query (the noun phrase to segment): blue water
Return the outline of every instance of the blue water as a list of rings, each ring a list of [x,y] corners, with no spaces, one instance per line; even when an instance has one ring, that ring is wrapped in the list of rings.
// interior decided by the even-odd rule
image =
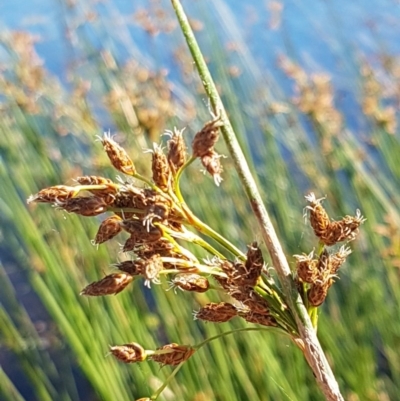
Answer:
[[[288,51],[311,70],[322,69],[333,74],[345,71],[349,66],[343,58],[343,45],[347,48],[349,55],[359,52],[375,58],[382,50],[390,54],[398,54],[400,50],[400,2],[393,0],[360,0],[356,1],[292,0],[283,1],[280,28],[275,30],[268,29],[270,14],[267,7],[268,1],[250,0],[244,2],[235,0],[217,1],[183,1],[192,17],[202,20],[204,15],[197,15],[193,13],[209,12],[209,19],[216,15],[215,24],[223,25],[226,16],[230,19],[241,37],[245,40],[261,69],[268,66],[272,68],[276,60],[276,54]],[[160,61],[168,64],[166,41],[166,35],[157,35],[150,43],[146,34],[132,24],[131,18],[134,12],[150,3],[143,0],[83,1],[76,1],[75,10],[67,12],[64,0],[0,0],[0,24],[2,32],[9,30],[27,30],[40,36],[41,40],[37,47],[39,55],[44,59],[47,68],[58,75],[65,73],[71,55],[69,47],[65,39],[65,22],[70,18],[71,14],[80,15],[94,11],[106,18],[107,23],[102,33],[106,35],[101,38],[102,46],[112,46],[116,43],[131,45],[133,41],[145,54],[156,60],[160,68]],[[87,29],[89,36],[101,32],[100,29]],[[171,7],[168,1],[162,1],[162,6],[168,11]],[[225,2],[227,6],[223,15],[218,15],[218,9],[223,9]]]

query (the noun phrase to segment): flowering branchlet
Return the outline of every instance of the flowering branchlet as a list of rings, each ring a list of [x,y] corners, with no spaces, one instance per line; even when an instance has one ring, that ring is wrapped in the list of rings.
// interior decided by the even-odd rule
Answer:
[[[195,136],[192,145],[192,154],[187,162],[186,148],[181,131],[169,132],[168,155],[164,154],[164,148],[156,144],[152,153],[152,178],[146,178],[137,173],[133,162],[125,150],[107,134],[100,140],[112,164],[118,171],[131,176],[145,184],[141,186],[119,178],[116,182],[101,176],[80,176],[75,179],[76,186],[58,185],[43,189],[28,199],[28,203],[51,203],[59,209],[84,216],[95,216],[105,213],[111,213],[101,222],[93,242],[96,246],[117,237],[122,238],[121,247],[127,259],[113,265],[117,270],[88,285],[82,290],[81,295],[90,296],[115,295],[126,289],[133,282],[142,278],[146,287],[161,283],[164,276],[170,277],[171,288],[200,293],[215,290],[224,293],[223,302],[208,303],[193,314],[196,319],[207,322],[222,323],[238,317],[250,323],[282,330],[291,336],[295,342],[299,336],[296,323],[281,291],[270,274],[266,271],[261,250],[257,242],[251,242],[245,254],[197,218],[183,199],[179,186],[179,179],[186,166],[196,158],[200,159],[206,170],[213,176],[216,183],[220,184],[222,168],[220,158],[214,148],[219,136],[219,129],[222,125],[221,119],[217,117],[205,125]],[[296,255],[296,283],[306,304],[316,307],[322,304],[342,265],[350,253],[350,249],[343,246],[336,252],[329,251],[326,247],[342,241],[352,241],[364,219],[358,211],[355,217],[347,216],[339,221],[332,221],[318,199],[311,193],[307,198],[311,225],[321,244],[319,253]],[[197,348],[173,343],[165,345],[155,350],[146,350],[136,342],[110,347],[110,353],[124,363],[142,362],[146,359],[173,366],[183,363],[193,355]],[[185,242],[202,247],[211,257],[202,262],[184,246]],[[205,236],[210,237],[230,253],[223,254],[205,240]],[[227,296],[231,298],[232,302],[225,302]],[[196,229],[203,237],[195,234]]]
[[[340,221],[332,221],[321,204],[321,199],[317,199],[312,192],[305,198],[311,204],[308,206],[310,222],[315,234],[319,239],[322,246],[320,253],[315,258],[314,251],[309,254],[295,255],[296,262],[296,279],[298,283],[303,285],[303,293],[307,295],[307,299],[310,305],[314,307],[320,306],[325,300],[329,289],[332,285],[337,277],[338,271],[352,251],[348,247],[342,246],[336,253],[331,253],[326,246],[331,246],[343,241],[351,241],[355,239],[359,231],[359,227],[365,220],[358,209],[355,216],[346,216]]]
[[[316,199],[314,194],[310,193],[305,199],[311,203],[307,208],[310,212],[310,222],[315,234],[323,244],[330,246],[343,241],[350,241],[355,239],[358,233],[358,228],[365,220],[358,209],[355,216],[345,216],[341,221],[331,221],[326,211],[321,204],[321,199]]]

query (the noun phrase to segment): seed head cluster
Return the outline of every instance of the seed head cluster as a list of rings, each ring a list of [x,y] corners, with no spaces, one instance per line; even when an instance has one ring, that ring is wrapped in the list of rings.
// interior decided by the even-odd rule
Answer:
[[[167,132],[169,139],[165,148],[155,143],[151,152],[151,181],[138,173],[132,160],[124,149],[107,133],[100,141],[112,165],[121,173],[131,177],[114,180],[101,176],[89,175],[76,177],[74,186],[58,185],[43,189],[28,199],[28,203],[49,203],[66,212],[89,217],[108,213],[99,226],[92,244],[99,246],[115,238],[120,238],[122,252],[129,257],[113,265],[116,270],[89,284],[81,291],[81,295],[90,297],[115,295],[127,289],[132,282],[142,279],[149,289],[152,284],[160,284],[162,275],[171,276],[171,287],[182,291],[201,293],[220,287],[229,295],[236,304],[225,302],[207,304],[194,314],[197,319],[209,322],[220,323],[226,322],[235,317],[239,317],[251,323],[270,326],[278,324],[270,313],[268,302],[254,290],[263,272],[264,262],[260,248],[256,242],[249,245],[246,257],[235,260],[214,258],[213,262],[202,264],[193,254],[177,243],[175,239],[191,241],[193,235],[185,228],[192,225],[193,219],[177,188],[180,174],[185,167],[188,159],[186,146],[181,130]],[[173,343],[161,347],[154,351],[147,351],[138,343],[110,347],[110,353],[124,363],[142,362],[146,359],[153,360],[163,365],[176,365],[188,359],[195,352],[194,348]],[[219,129],[223,124],[219,116],[207,123],[195,136],[192,145],[192,159],[198,157],[218,185],[221,181],[222,167],[215,146],[219,136]],[[145,185],[137,185],[141,180]]]
[[[313,193],[311,193],[305,197],[310,204],[307,208],[309,211],[310,224],[319,240],[322,245],[321,251],[318,255],[314,255],[314,251],[309,254],[295,255],[296,263],[296,279],[301,289],[302,285],[305,290],[309,304],[315,307],[320,306],[325,300],[329,289],[335,281],[339,269],[351,252],[350,248],[343,245],[338,251],[334,252],[329,251],[327,246],[332,246],[344,241],[348,242],[355,239],[359,231],[359,227],[365,220],[358,209],[355,216],[346,216],[340,221],[332,221],[321,203],[321,199],[317,199]]]
[[[215,323],[224,323],[236,318],[249,323],[270,327],[276,327],[288,333],[294,339],[298,338],[298,328],[282,293],[271,275],[267,272],[259,243],[253,242],[249,245],[246,254],[237,249],[225,239],[219,236],[195,216],[183,199],[179,186],[179,179],[183,170],[197,157],[218,185],[221,181],[222,168],[219,156],[214,149],[222,122],[219,115],[209,122],[196,134],[192,143],[192,156],[188,158],[182,131],[167,132],[169,139],[165,148],[159,145],[153,145],[151,165],[152,179],[141,176],[125,149],[115,142],[108,133],[100,140],[111,163],[118,171],[130,177],[113,180],[104,177],[91,175],[76,177],[74,186],[58,185],[43,189],[28,199],[28,203],[49,203],[66,212],[89,217],[108,213],[99,226],[92,244],[98,246],[119,237],[124,259],[114,264],[114,270],[97,281],[90,283],[81,291],[81,295],[90,297],[115,295],[127,289],[133,282],[142,280],[146,286],[162,284],[162,277],[169,277],[170,288],[187,292],[202,293],[212,290],[222,293],[221,302],[214,302],[203,305],[194,315],[195,319]],[[318,255],[310,254],[295,255],[298,287],[309,305],[318,306],[322,304],[342,265],[351,252],[344,245],[337,252],[331,252],[326,248],[339,242],[353,240],[364,220],[359,211],[355,217],[347,216],[339,221],[332,221],[318,199],[311,193],[306,198],[309,202],[310,224],[324,248]],[[166,365],[176,366],[188,360],[196,351],[196,347],[171,343],[153,350],[146,350],[136,342],[110,347],[110,353],[119,360],[125,363],[141,362],[147,359]],[[196,230],[217,240],[236,257],[227,258],[195,233]],[[188,249],[183,246],[188,242],[201,247],[213,257],[202,262]]]

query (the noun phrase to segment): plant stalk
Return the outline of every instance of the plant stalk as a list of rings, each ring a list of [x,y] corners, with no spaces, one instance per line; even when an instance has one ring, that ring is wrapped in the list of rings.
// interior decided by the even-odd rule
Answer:
[[[288,303],[294,315],[300,336],[304,344],[304,354],[308,363],[313,371],[319,386],[328,401],[337,401],[344,400],[340,392],[339,387],[319,342],[309,316],[300,296],[293,282],[289,265],[267,211],[262,200],[255,181],[243,153],[215,85],[181,4],[179,0],[170,0],[177,16],[182,31],[203,84],[205,90],[209,98],[215,114],[219,114],[223,123],[221,131],[244,189],[250,201],[251,206],[260,226],[263,239],[268,249]]]

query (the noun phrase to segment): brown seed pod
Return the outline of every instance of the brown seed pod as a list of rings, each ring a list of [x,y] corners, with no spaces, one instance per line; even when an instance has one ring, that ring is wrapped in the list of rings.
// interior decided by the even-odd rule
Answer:
[[[223,124],[220,116],[216,116],[213,120],[206,123],[202,129],[202,130],[197,133],[196,134],[192,143],[192,148],[193,156],[198,157],[202,157],[212,152],[215,144],[218,140],[219,136],[219,129]]]
[[[251,312],[247,312],[245,313],[240,313],[239,316],[245,319],[247,322],[252,323],[258,324],[266,326],[277,326],[277,324],[276,319],[272,316],[268,314],[262,314]]]
[[[103,147],[107,154],[112,165],[119,171],[125,174],[133,176],[136,172],[133,162],[125,150],[112,139],[110,134],[104,133],[103,139],[102,137],[101,140]]]
[[[329,279],[328,281],[320,283],[316,283],[312,285],[310,289],[308,291],[308,299],[311,305],[315,306],[316,307],[321,305],[325,300],[329,289],[333,282],[333,280]]]
[[[308,202],[310,202],[310,206],[307,206],[307,209],[310,210],[310,223],[313,229],[316,236],[320,238],[322,237],[330,224],[330,220],[326,210],[321,206],[321,201],[326,198],[316,199],[314,193],[311,193],[305,197]]]
[[[210,150],[210,151],[202,156],[201,155],[201,160],[202,164],[206,170],[213,178],[216,185],[219,186],[223,179],[222,179],[221,175],[223,171],[223,169],[220,161],[221,155],[220,155],[216,152],[214,150]]]
[[[352,252],[350,248],[345,248],[347,247],[343,246],[339,249],[339,251],[332,255],[332,259],[330,269],[330,273],[332,274],[336,274],[340,267],[342,266],[346,259],[351,253]]]
[[[359,227],[365,220],[361,214],[359,210],[357,210],[356,216],[345,216],[342,220],[333,222],[329,225],[323,236],[321,238],[322,242],[327,245],[333,245],[339,242],[345,241],[351,241],[355,239],[359,231]]]
[[[136,343],[131,343],[118,346],[110,346],[110,350],[111,354],[121,361],[125,363],[131,363],[140,362],[144,361],[147,357],[146,352],[142,346]]]
[[[122,228],[132,236],[134,236],[137,244],[142,244],[155,242],[162,237],[162,231],[159,227],[148,225],[144,225],[142,220],[126,219],[128,220],[124,220],[120,223]]]
[[[176,252],[175,247],[172,243],[167,240],[163,238],[161,238],[155,242],[149,243],[144,244],[135,250],[136,255],[141,258],[147,259],[156,254],[158,254],[162,257],[170,257],[183,259],[187,260],[187,257]]]
[[[95,244],[100,244],[105,242],[111,239],[121,232],[122,229],[120,224],[121,218],[117,216],[111,216],[103,221],[100,226],[97,233],[95,238],[94,241]]]
[[[248,263],[244,264],[241,262],[232,262],[228,260],[224,260],[219,264],[222,270],[227,276],[228,283],[232,286],[239,287],[252,287],[255,285],[260,274],[261,273],[260,266],[256,264],[254,268],[248,269],[246,265],[251,265]]]
[[[331,266],[331,258],[327,248],[324,248],[319,257],[317,265],[317,280],[321,281],[330,271],[331,269],[330,264]]]
[[[229,303],[223,302],[218,303],[210,303],[201,308],[198,312],[194,315],[196,319],[218,323],[227,322],[238,314],[237,310],[235,306]]]
[[[175,366],[189,359],[196,351],[195,349],[189,346],[183,345],[179,345],[175,343],[171,343],[163,346],[157,349],[153,355],[149,355],[149,359],[153,360],[163,365],[168,365]],[[162,352],[156,352],[160,350]]]
[[[174,131],[167,131],[166,134],[170,136],[168,143],[168,153],[167,157],[170,168],[174,176],[180,168],[185,164],[186,160],[187,154],[186,155],[187,148],[182,135],[183,130],[180,131],[175,128],[174,127]]]
[[[156,144],[154,144],[154,149],[152,152],[152,177],[155,184],[162,190],[166,192],[171,187],[172,177],[171,171],[168,162],[167,158],[163,152],[162,148]]]
[[[202,293],[207,291],[209,287],[209,281],[204,277],[200,275],[193,273],[180,273],[175,275],[172,281],[173,286],[188,291]]]
[[[300,255],[294,255],[297,261],[296,266],[297,275],[300,281],[308,283],[314,283],[317,279],[318,275],[318,271],[317,267],[318,263],[318,260],[313,259],[313,251],[308,255],[304,254]]]
[[[248,285],[252,286],[256,285],[257,281],[261,274],[262,270],[264,266],[264,261],[261,250],[256,242],[251,243],[253,244],[248,245],[247,259],[245,265],[246,277],[250,284]]]
[[[33,202],[44,203],[60,203],[65,202],[70,199],[74,197],[79,191],[79,187],[74,187],[62,185],[58,185],[50,187],[43,189],[36,194],[30,196],[27,200],[28,204]]]
[[[116,273],[105,276],[104,278],[96,282],[90,284],[81,291],[80,295],[91,296],[115,295],[124,290],[133,280],[132,275],[122,272],[124,273]]]
[[[231,287],[228,292],[233,298],[240,302],[247,308],[252,312],[259,314],[264,314],[269,315],[270,311],[268,303],[263,297],[258,294],[250,287]]]

